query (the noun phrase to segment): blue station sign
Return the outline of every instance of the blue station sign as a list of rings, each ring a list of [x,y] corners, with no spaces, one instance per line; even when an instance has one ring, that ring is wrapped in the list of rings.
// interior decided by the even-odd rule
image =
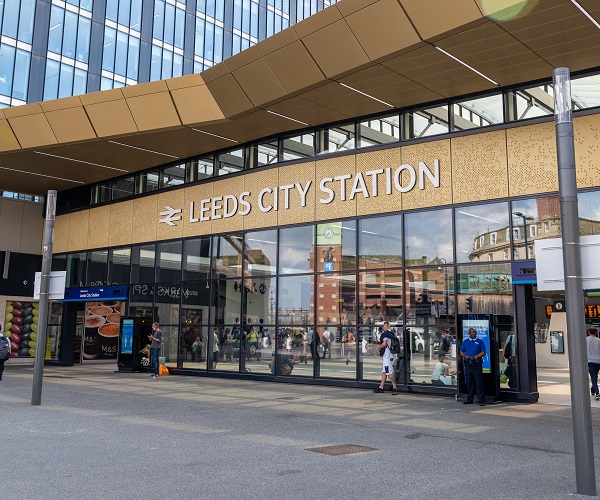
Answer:
[[[128,300],[128,286],[104,286],[102,287],[72,288],[66,288],[64,294],[63,302],[79,302],[92,301],[115,300]]]

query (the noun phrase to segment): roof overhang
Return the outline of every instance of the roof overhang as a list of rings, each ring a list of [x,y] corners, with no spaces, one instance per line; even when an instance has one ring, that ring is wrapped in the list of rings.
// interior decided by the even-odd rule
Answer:
[[[60,190],[95,182],[275,134],[447,98],[550,77],[553,68],[562,66],[577,71],[600,66],[600,29],[570,0],[344,0],[199,74],[0,110],[0,188],[42,195],[49,189]],[[595,21],[600,22],[600,1],[577,0]],[[459,59],[485,76],[479,74],[450,56]]]

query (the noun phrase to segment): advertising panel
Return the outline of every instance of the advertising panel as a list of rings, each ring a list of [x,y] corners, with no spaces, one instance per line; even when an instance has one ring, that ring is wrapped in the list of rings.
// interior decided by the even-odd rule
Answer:
[[[464,319],[462,323],[462,331],[463,339],[469,338],[469,334],[468,332],[470,328],[474,328],[477,333],[477,338],[480,338],[484,342],[486,349],[486,354],[483,358],[482,367],[484,373],[491,373],[490,352],[490,323],[488,319]]]
[[[117,353],[118,339],[120,327],[121,302],[115,301],[103,301],[99,302],[86,302],[85,324],[85,328],[83,348],[83,358],[87,360],[96,360],[117,359]]]
[[[7,301],[5,309],[4,328],[4,334],[10,339],[11,345],[11,357],[34,357],[35,353],[38,328],[38,302],[12,301]]]

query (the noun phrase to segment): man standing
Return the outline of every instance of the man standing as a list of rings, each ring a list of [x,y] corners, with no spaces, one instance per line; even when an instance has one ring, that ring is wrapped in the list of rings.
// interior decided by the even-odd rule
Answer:
[[[600,340],[597,335],[597,329],[594,325],[589,328],[589,336],[586,338],[587,348],[588,370],[592,384],[591,393],[595,396],[595,400],[600,400],[600,393],[598,387],[598,374],[600,370]]]
[[[148,337],[151,342],[150,352],[151,362],[151,366],[154,371],[152,378],[154,379],[159,376],[159,353],[161,342],[162,336],[162,332],[159,328],[158,322],[154,322],[152,325],[152,333]]]
[[[391,350],[391,344],[392,340],[390,334],[390,323],[386,321],[383,325],[383,331],[380,338],[381,344],[377,346],[379,349],[380,354],[383,358],[382,375],[380,384],[378,388],[374,389],[374,393],[383,393],[387,377],[390,378],[392,383],[392,395],[397,395],[396,379],[394,375],[394,370],[393,366],[394,356]]]
[[[322,335],[323,339],[323,360],[326,356],[328,352],[329,354],[329,359],[331,359],[331,332],[326,328],[323,333]]]
[[[467,386],[467,399],[463,404],[472,404],[475,390],[476,390],[480,406],[484,406],[485,402],[483,380],[483,358],[486,354],[486,348],[484,343],[481,339],[477,338],[477,331],[473,328],[469,328],[469,338],[464,340],[460,350],[460,354],[463,359],[464,363],[465,378]]]

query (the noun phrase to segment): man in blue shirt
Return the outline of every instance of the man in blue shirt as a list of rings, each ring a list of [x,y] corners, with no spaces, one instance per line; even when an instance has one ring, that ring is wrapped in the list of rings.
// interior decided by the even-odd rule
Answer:
[[[465,378],[467,386],[467,399],[463,404],[473,404],[474,392],[476,390],[480,406],[484,406],[485,404],[483,380],[482,359],[486,354],[486,350],[484,342],[477,337],[477,331],[473,328],[469,328],[469,338],[464,340],[460,350],[460,354],[463,359],[464,365]]]

